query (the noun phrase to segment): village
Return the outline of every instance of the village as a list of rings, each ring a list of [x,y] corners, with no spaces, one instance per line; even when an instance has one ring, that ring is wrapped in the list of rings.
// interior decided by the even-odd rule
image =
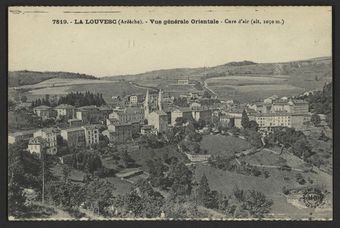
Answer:
[[[68,94],[76,100],[64,98],[65,104],[60,97],[57,105],[52,106],[48,96],[42,101],[33,101],[31,105],[23,106],[22,102],[16,106],[30,114],[35,123],[45,123],[44,127],[8,133],[8,145],[20,145],[22,149],[44,163],[47,157],[53,160],[53,165],[48,168],[54,176],[76,183],[90,183],[97,178],[109,180],[117,191],[114,195],[123,194],[142,180],[148,180],[153,188],[167,198],[166,187],[154,182],[158,178],[166,178],[173,164],[185,164],[193,173],[202,168],[210,166],[217,170],[225,170],[242,175],[268,178],[272,169],[300,172],[315,172],[315,168],[321,172],[327,172],[312,159],[310,146],[299,136],[295,139],[280,139],[280,134],[303,135],[303,139],[309,135],[317,135],[318,139],[322,138],[328,139],[332,138],[332,132],[327,123],[326,115],[310,113],[309,101],[303,99],[313,94],[313,90],[294,97],[280,97],[273,95],[260,101],[249,103],[241,103],[230,100],[220,100],[208,90],[197,93],[180,94],[176,97],[159,89],[150,88],[143,94],[129,94],[124,97],[113,97],[111,102],[93,99],[92,105],[80,106],[81,101],[75,101],[82,96],[79,92]],[[299,167],[291,167],[284,162],[279,164],[254,164],[252,156],[268,156],[268,153],[291,160],[297,159],[302,161]],[[107,205],[112,211],[111,216],[122,216],[116,207]],[[187,79],[180,79],[176,82],[178,87],[192,83]],[[164,217],[169,213],[160,208],[158,214]],[[43,186],[42,199],[45,203],[45,189]],[[155,171],[159,165],[163,171]],[[101,96],[87,93],[88,96]],[[91,209],[99,213],[99,209]],[[130,210],[128,216],[134,213]]]

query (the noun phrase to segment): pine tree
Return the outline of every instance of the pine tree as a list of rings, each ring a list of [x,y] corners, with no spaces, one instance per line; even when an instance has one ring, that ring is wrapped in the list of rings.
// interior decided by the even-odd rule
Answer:
[[[197,190],[197,194],[198,200],[201,204],[205,205],[206,202],[210,192],[211,191],[209,186],[207,178],[205,174],[203,174],[203,176],[201,178],[198,189]]]
[[[243,110],[241,122],[242,127],[246,129],[247,128],[249,127],[249,118],[246,111],[244,110]]]

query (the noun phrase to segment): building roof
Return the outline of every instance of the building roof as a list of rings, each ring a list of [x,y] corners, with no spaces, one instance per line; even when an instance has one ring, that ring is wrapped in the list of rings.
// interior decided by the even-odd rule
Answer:
[[[50,127],[52,128],[43,128],[36,131],[36,132],[41,131],[47,133],[58,133],[60,130],[56,128]]]
[[[154,126],[152,125],[145,125],[140,128],[144,130],[149,130],[154,129]]]
[[[151,113],[150,114],[154,113],[160,116],[168,115],[163,111],[159,110],[155,110],[157,111],[154,111]]]
[[[73,128],[68,128],[61,130],[64,131],[69,132],[80,131],[84,131],[84,128],[80,127],[71,127]]]
[[[41,105],[41,106],[34,107],[35,110],[49,110],[52,108],[50,107],[45,105]]]
[[[98,109],[102,111],[112,111],[112,108],[108,106],[99,106]]]
[[[36,138],[31,138],[29,141],[29,145],[43,145],[41,144],[47,145],[47,141],[41,137],[34,137]]]
[[[308,102],[303,100],[293,100],[292,102],[296,105],[308,104]]]
[[[128,122],[126,123],[124,123],[119,121],[117,122],[112,122],[111,125],[116,126],[127,126],[132,125],[132,124]]]
[[[279,104],[284,105],[285,104],[289,105],[289,102],[288,101],[280,100],[276,100],[278,101],[274,101],[273,104],[276,105],[274,104]]]
[[[268,117],[283,116],[292,116],[292,113],[284,112],[277,112],[273,113],[258,113],[254,114],[254,116],[259,117]]]
[[[37,129],[35,129],[33,130],[19,131],[17,132],[9,133],[8,136],[18,137],[19,136],[28,135],[32,134],[33,136],[33,133],[37,131]]]
[[[67,104],[61,104],[57,106],[56,105],[55,109],[74,109],[75,107],[71,105]]]
[[[95,125],[86,125],[81,127],[87,130],[92,130],[97,129],[99,128]]]
[[[82,122],[82,120],[74,118],[73,119],[69,119],[68,122]]]
[[[99,108],[94,105],[90,105],[86,106],[82,106],[78,108],[77,107],[78,111],[82,111],[95,110],[99,110],[97,109]]]

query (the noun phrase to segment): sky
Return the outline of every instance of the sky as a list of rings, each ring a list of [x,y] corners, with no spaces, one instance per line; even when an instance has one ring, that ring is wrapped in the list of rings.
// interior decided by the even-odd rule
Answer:
[[[248,60],[256,62],[281,62],[306,59],[318,57],[331,56],[332,50],[332,34],[331,7],[180,7],[40,7],[9,7],[9,15],[8,38],[9,70],[62,71],[84,73],[99,77],[141,73],[152,70],[178,68],[208,67],[228,63],[226,62]],[[284,21],[284,25],[278,24],[271,25],[265,24],[228,24],[222,23],[216,24],[156,25],[150,23],[150,19],[164,20],[169,19],[215,19],[222,22],[226,19],[231,20],[245,20],[258,19],[262,21],[268,19]],[[84,20],[86,19],[134,19],[143,21],[143,25],[85,24],[74,24],[74,20]],[[67,20],[69,24],[52,24],[53,19]]]

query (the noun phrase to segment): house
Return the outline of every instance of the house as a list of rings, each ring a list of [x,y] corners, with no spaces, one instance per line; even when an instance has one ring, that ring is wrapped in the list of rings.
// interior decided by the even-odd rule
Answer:
[[[124,143],[127,141],[132,139],[132,132],[133,132],[131,123],[127,123],[115,122],[109,125],[108,126],[108,130],[105,130],[101,133],[105,136],[107,136],[111,143]]]
[[[181,118],[185,119],[189,121],[192,120],[192,110],[189,108],[180,108],[173,110],[171,113],[171,124],[173,127],[176,123],[177,118]]]
[[[8,144],[12,144],[17,142],[20,141],[29,141],[29,139],[33,137],[35,131],[37,130],[28,130],[26,131],[22,131],[11,133],[8,134]]]
[[[265,99],[264,98],[264,103],[273,103],[273,101],[277,100],[279,97],[276,95],[272,95],[272,96]]]
[[[99,129],[94,125],[87,125],[82,127],[84,129],[85,133],[85,142],[86,146],[89,146],[94,144],[98,144],[99,142]]]
[[[60,130],[55,128],[44,128],[46,129],[41,129],[35,132],[34,131],[33,137],[35,138],[40,137],[45,140],[46,140],[47,144],[47,146],[46,150],[47,154],[55,155],[57,152],[57,136],[60,135]]]
[[[34,107],[33,109],[33,113],[34,113],[38,116],[42,118],[42,120],[46,120],[46,119],[50,118],[51,114],[51,112],[52,108],[48,106],[42,105],[40,106]]]
[[[70,119],[68,120],[69,126],[70,127],[78,127],[83,125],[83,121],[79,119],[73,118],[75,119]]]
[[[54,108],[54,109],[57,113],[56,112],[57,118],[62,119],[60,118],[65,118],[66,120],[74,118],[75,114],[75,107],[71,105],[65,104],[61,104]]]
[[[128,102],[131,104],[136,105],[142,102],[143,102],[144,96],[141,94],[134,94],[129,96],[128,97]]]
[[[203,106],[202,107],[194,108],[192,110],[192,118],[197,121],[201,120],[205,120],[203,121],[207,122],[211,121],[212,117],[213,110]]]
[[[76,118],[83,121],[83,123],[88,124],[94,123],[98,123],[102,120],[104,120],[104,115],[99,109],[99,108],[94,105],[90,105],[88,106],[84,106],[77,108],[76,113]],[[111,113],[111,110],[110,111]]]
[[[143,108],[139,107],[127,107],[123,109],[116,109],[109,115],[109,119],[116,119],[123,123],[130,123],[143,122],[144,120],[144,112]]]
[[[99,111],[101,114],[103,120],[109,118],[109,114],[112,113],[112,108],[109,106],[102,106],[98,107]]]
[[[154,127],[153,125],[145,125],[141,127],[141,133],[142,135],[149,134],[156,134],[157,132]]]
[[[156,110],[158,111],[151,112],[148,116],[148,124],[154,126],[154,128],[158,131],[156,132],[162,133],[167,131],[168,129],[168,118],[167,114],[164,111],[160,110]]]
[[[308,114],[309,110],[309,103],[307,101],[301,100],[293,100],[292,102],[293,104],[291,110],[292,113],[297,114]]]
[[[43,137],[34,137],[36,138],[31,138],[29,141],[27,151],[28,151],[32,154],[35,154],[39,156],[40,157],[43,152],[47,152],[48,144],[47,140],[42,138]]]
[[[74,128],[70,128],[61,130],[61,135],[63,139],[67,142],[67,144],[69,147],[84,146],[86,145],[85,138],[85,132],[84,128],[80,127],[72,127]]]

